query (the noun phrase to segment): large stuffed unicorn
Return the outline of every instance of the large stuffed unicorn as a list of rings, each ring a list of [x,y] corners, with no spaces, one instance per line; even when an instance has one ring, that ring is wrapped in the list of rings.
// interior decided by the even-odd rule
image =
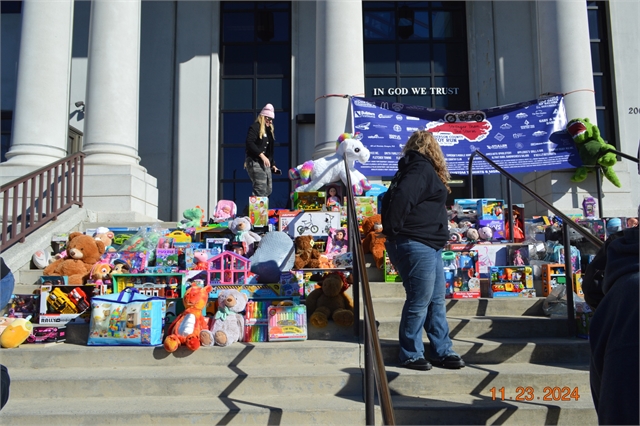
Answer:
[[[368,161],[370,154],[369,150],[353,134],[345,133],[339,136],[336,153],[325,156],[315,160],[310,160],[296,167],[289,170],[289,178],[296,183],[295,192],[305,192],[316,191],[328,184],[342,180],[346,187],[348,185],[344,163],[344,156],[346,155],[354,195],[361,195],[371,189],[371,185],[364,175],[354,168],[354,162],[358,161],[363,164]]]

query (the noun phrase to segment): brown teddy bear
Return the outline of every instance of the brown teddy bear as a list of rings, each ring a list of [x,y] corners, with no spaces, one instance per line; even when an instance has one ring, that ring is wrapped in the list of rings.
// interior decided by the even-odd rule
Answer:
[[[72,232],[69,236],[69,238],[66,250],[67,254],[66,258],[58,259],[44,269],[43,275],[48,276],[68,276],[68,284],[81,284],[85,283],[89,276],[93,267],[100,259],[105,250],[105,246],[103,242],[80,232]]]
[[[295,248],[296,250],[295,254],[294,269],[313,268],[318,268],[320,264],[320,254],[317,249],[313,248],[314,241],[313,240],[313,236],[309,235],[303,235],[295,238]]]
[[[320,288],[315,289],[306,297],[306,305],[310,324],[320,328],[326,327],[329,319],[333,319],[336,324],[343,326],[349,326],[354,323],[353,300],[344,292],[349,286],[341,273],[330,273],[325,276]]]
[[[380,213],[366,218],[362,222],[363,233],[365,237],[362,242],[364,253],[371,253],[375,261],[377,268],[382,269],[384,266],[384,255],[386,238],[382,233],[382,221]]]

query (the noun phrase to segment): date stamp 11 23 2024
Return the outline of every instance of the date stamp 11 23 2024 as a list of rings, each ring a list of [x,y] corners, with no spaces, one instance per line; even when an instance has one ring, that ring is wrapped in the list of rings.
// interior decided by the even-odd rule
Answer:
[[[490,390],[492,400],[498,399],[504,401],[504,400],[527,401],[541,400],[546,401],[569,401],[573,400],[578,401],[580,398],[578,387],[570,388],[571,387],[548,386],[543,388],[542,395],[536,393],[533,387],[525,387],[521,386],[515,388],[515,394],[512,395],[505,391],[505,387],[497,388],[493,387]]]

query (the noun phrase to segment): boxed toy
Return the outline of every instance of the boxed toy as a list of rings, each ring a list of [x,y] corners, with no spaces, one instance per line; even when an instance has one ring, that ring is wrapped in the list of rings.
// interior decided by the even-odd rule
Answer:
[[[251,223],[254,227],[264,227],[268,225],[268,219],[269,201],[268,197],[249,196],[249,216]]]
[[[56,286],[49,284],[40,286],[40,303],[38,319],[38,324],[63,324],[71,322],[89,322],[90,306],[90,300],[97,288],[96,286],[88,285],[79,286],[75,285],[64,285]]]
[[[170,267],[178,265],[178,250],[174,248],[157,248],[155,255],[155,260],[156,266],[166,266]]]
[[[369,217],[374,215],[378,213],[377,202],[377,196],[354,196],[354,203],[359,224],[365,217]]]
[[[13,294],[8,306],[9,310],[8,311],[9,315],[16,318],[20,318],[35,317],[39,311],[39,295],[37,294],[22,295],[18,294]]]
[[[342,192],[340,186],[336,184],[330,184],[332,185],[327,185],[326,190],[326,206],[328,211],[335,211],[340,212],[342,204]]]
[[[444,266],[446,285],[445,297],[457,299],[480,298],[480,281],[477,262],[477,252],[471,251],[463,251],[459,252],[449,251],[444,251],[442,255]]]
[[[289,224],[289,235],[294,238],[301,235],[310,235],[327,237],[331,228],[340,228],[340,212],[305,212],[295,217]]]
[[[402,279],[391,263],[386,251],[384,253],[384,278],[385,282],[401,282]]]
[[[50,343],[58,343],[65,342],[66,338],[66,326],[57,327],[45,326],[33,326],[32,334],[27,338],[26,343],[33,343],[37,344]]]
[[[292,232],[289,228],[289,224],[293,221],[296,216],[302,212],[302,210],[277,210],[276,214],[278,221],[278,231],[285,232],[292,236]]]
[[[500,219],[481,219],[477,221],[477,228],[479,229],[485,227],[491,228],[492,232],[492,236],[491,241],[497,241],[506,239],[505,230],[505,225],[504,220]]]
[[[529,250],[528,246],[508,245],[508,265],[519,266],[524,266],[530,264],[529,255]]]
[[[504,218],[503,212],[504,208],[504,200],[488,199],[480,199],[477,203],[477,220],[494,220],[498,219],[503,220]]]
[[[270,306],[267,311],[268,321],[268,341],[297,340],[307,340],[307,324],[306,305],[294,305],[287,306]]]
[[[591,321],[593,316],[593,312],[589,306],[586,302],[577,302],[575,305],[576,327],[576,333],[577,337],[587,339],[589,338],[589,333]]]
[[[113,293],[119,293],[129,287],[136,288],[139,293],[151,296],[156,296],[168,298],[177,298],[181,297],[181,287],[184,281],[184,274],[175,272],[173,273],[148,273],[126,274],[112,274],[113,284]]]
[[[489,297],[497,298],[498,297],[524,297],[531,298],[536,297],[536,294],[533,282],[533,269],[529,266],[495,266],[490,268]]]
[[[206,238],[206,249],[210,250],[212,255],[216,255],[221,253],[226,250],[228,245],[230,241],[229,238]]]
[[[293,205],[294,209],[309,211],[317,211],[321,210],[326,203],[326,193],[322,191],[316,192],[293,192]]]
[[[103,254],[100,260],[100,262],[115,264],[117,260],[126,265],[128,272],[133,273],[140,273],[144,272],[147,266],[147,261],[148,257],[146,251],[137,252],[129,251],[123,251],[119,252],[108,252]]]

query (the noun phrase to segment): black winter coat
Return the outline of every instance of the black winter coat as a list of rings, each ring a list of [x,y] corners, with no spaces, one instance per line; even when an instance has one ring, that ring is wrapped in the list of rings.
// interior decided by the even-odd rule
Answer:
[[[423,243],[437,250],[442,249],[449,239],[448,218],[445,204],[448,192],[446,187],[437,174],[430,160],[425,156],[416,151],[409,151],[398,161],[398,170],[382,200],[382,216],[383,232],[390,241],[402,236]]]
[[[274,166],[274,139],[271,128],[265,128],[266,135],[259,136],[260,123],[256,121],[249,128],[246,140],[246,156],[257,161],[261,153],[265,154],[269,160],[272,166]]]

